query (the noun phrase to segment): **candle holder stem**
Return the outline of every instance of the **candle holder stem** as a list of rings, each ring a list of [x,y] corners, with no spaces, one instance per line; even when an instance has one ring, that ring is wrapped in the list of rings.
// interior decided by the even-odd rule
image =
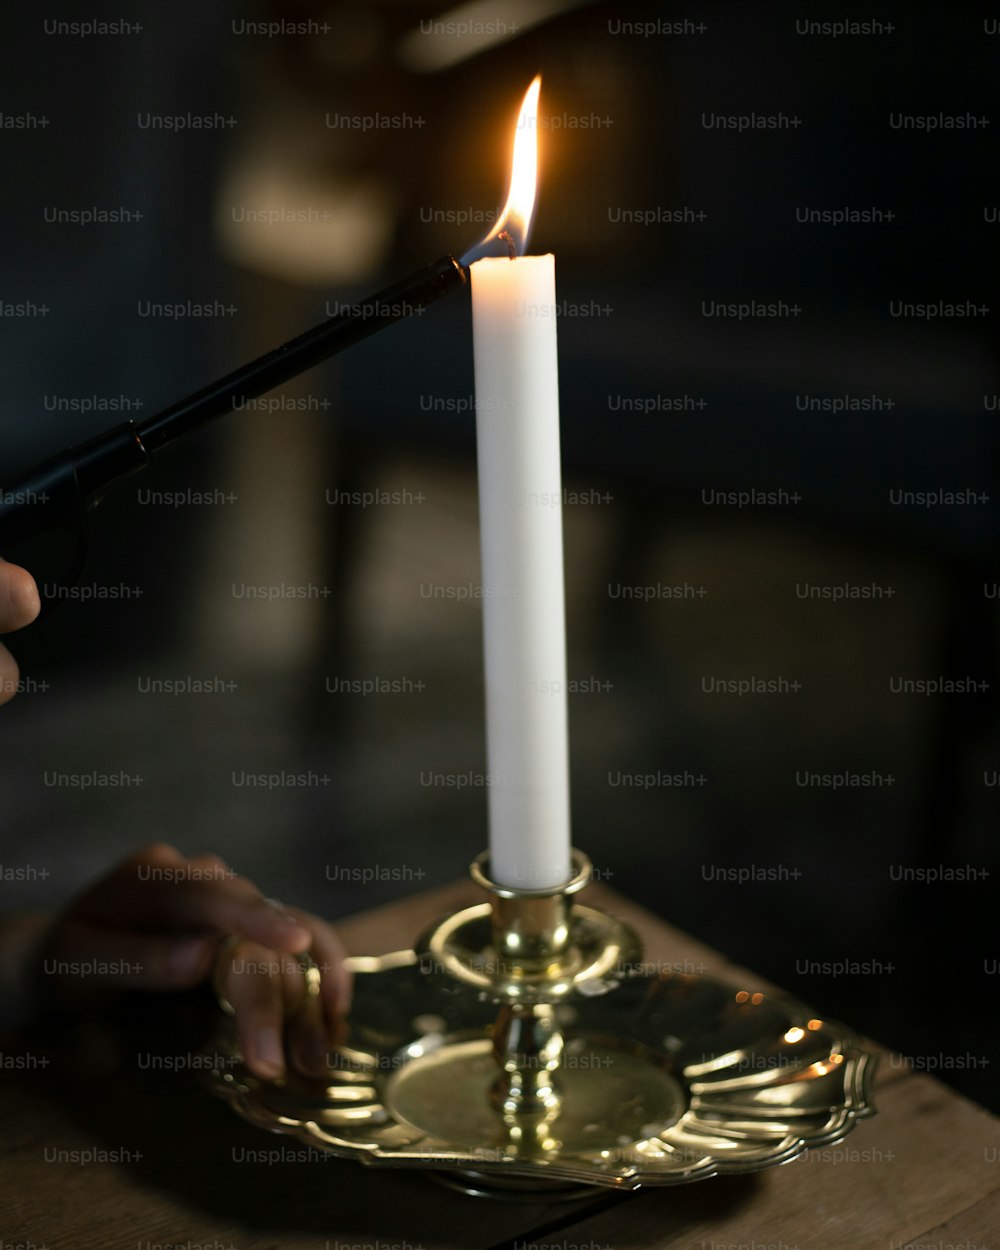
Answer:
[[[491,1100],[503,1115],[506,1124],[515,1124],[523,1116],[556,1116],[561,1108],[562,1098],[557,1087],[557,1075],[564,1051],[564,1040],[552,1006],[545,1004],[508,1004],[501,1007],[493,1029],[493,1054],[500,1070],[491,1088]]]

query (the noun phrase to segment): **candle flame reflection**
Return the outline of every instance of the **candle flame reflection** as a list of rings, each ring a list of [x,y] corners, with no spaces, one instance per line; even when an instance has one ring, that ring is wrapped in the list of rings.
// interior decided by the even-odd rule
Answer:
[[[485,256],[504,256],[509,254],[510,241],[516,254],[521,256],[525,253],[536,200],[538,153],[538,105],[542,75],[537,74],[525,93],[515,130],[510,180],[506,203],[491,232],[462,257],[462,264],[466,266]]]

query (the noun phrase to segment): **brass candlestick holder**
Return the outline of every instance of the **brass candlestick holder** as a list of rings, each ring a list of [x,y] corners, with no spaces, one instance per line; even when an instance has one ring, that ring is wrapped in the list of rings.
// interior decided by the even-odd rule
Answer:
[[[593,1184],[622,1189],[677,1183],[725,1172],[749,1171],[786,1162],[807,1148],[836,1142],[873,1109],[868,1088],[874,1060],[851,1033],[789,998],[746,991],[671,967],[643,963],[639,937],[620,920],[574,901],[593,873],[587,856],[573,852],[573,878],[558,890],[504,888],[489,878],[485,853],[469,869],[490,900],[445,918],[420,936],[413,949],[375,958],[352,958],[355,988],[345,1042],[332,1051],[325,1081],[292,1074],[273,1083],[255,1078],[242,1064],[231,1019],[223,1016],[208,1051],[233,1059],[209,1072],[210,1085],[253,1123],[372,1165],[424,1167],[468,1194],[574,1196]]]

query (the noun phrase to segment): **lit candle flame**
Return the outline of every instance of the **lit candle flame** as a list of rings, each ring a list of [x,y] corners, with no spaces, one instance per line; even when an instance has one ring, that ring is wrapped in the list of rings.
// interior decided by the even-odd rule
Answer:
[[[536,201],[538,154],[538,105],[542,75],[536,75],[525,94],[516,125],[509,188],[505,206],[491,232],[478,244],[463,256],[462,263],[467,265],[484,256],[517,254],[523,255],[526,248]]]

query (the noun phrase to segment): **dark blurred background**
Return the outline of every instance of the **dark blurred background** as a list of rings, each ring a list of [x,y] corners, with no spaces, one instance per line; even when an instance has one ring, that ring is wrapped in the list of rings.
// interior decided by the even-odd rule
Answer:
[[[541,199],[530,250],[557,254],[565,512],[574,839],[612,886],[998,1109],[996,988],[997,638],[997,436],[995,35],[975,7],[882,16],[860,34],[825,29],[787,3],[615,4],[280,4],[129,4],[134,32],[82,36],[58,25],[81,19],[67,3],[11,15],[0,52],[4,125],[1,483],[62,446],[158,409],[324,317],[325,311],[485,234],[503,197],[513,116],[530,77],[543,72]],[[480,619],[476,600],[456,596],[479,579],[469,305],[460,293],[193,439],[101,505],[82,594],[13,640],[25,690],[0,713],[2,862],[31,879],[0,884],[2,907],[54,906],[129,850],[154,839],[220,853],[269,892],[333,918],[459,876],[486,842],[485,791],[460,781],[484,770]],[[777,304],[780,316],[724,317],[716,305]],[[905,693],[901,682],[962,679],[957,693]],[[342,681],[396,681],[398,693],[343,693]],[[728,693],[719,682],[776,682],[777,693]],[[900,307],[941,301],[963,314],[929,317]],[[147,315],[153,305],[183,305],[184,316]],[[939,504],[905,492],[962,492]],[[723,492],[765,492],[741,506]]]

